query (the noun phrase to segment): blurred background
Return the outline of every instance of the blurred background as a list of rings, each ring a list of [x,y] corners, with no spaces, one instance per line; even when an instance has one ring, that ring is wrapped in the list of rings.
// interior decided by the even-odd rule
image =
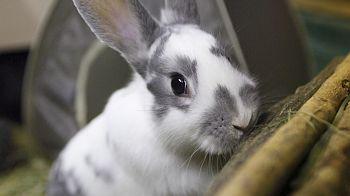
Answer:
[[[109,95],[126,84],[130,77],[130,69],[118,53],[109,49],[97,41],[75,10],[70,0],[0,0],[0,195],[43,195],[50,164],[64,144],[82,127],[101,111]],[[274,0],[198,0],[202,23],[205,29],[212,32],[219,31],[223,33],[226,42],[233,45],[233,55],[242,70],[256,77],[261,85],[261,90],[267,105],[274,103],[291,93],[299,86],[307,82],[333,59],[347,54],[350,50],[350,0],[292,0],[288,1]],[[163,4],[162,0],[141,0],[155,17],[159,17],[159,9]]]

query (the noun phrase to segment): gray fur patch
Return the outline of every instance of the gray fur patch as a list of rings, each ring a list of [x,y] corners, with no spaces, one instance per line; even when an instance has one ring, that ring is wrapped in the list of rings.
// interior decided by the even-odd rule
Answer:
[[[216,106],[218,106],[214,108],[218,108],[224,112],[224,111],[232,113],[231,114],[231,116],[237,115],[237,112],[236,99],[232,96],[227,88],[220,85],[219,85],[215,91]]]
[[[103,182],[108,183],[112,183],[114,181],[112,176],[108,170],[106,169],[100,168],[94,163],[89,155],[88,154],[85,158],[85,162],[88,167],[92,170],[96,177],[97,178],[102,180]]]
[[[195,82],[198,81],[197,72],[197,68],[198,64],[196,60],[193,60],[186,56],[177,56],[173,59],[166,58],[159,54],[161,54],[163,45],[161,45],[156,49],[160,48],[159,49],[158,53],[156,50],[155,54],[159,55],[153,55],[153,56],[148,66],[149,68],[149,73],[161,76],[165,76],[169,77],[170,76],[174,73],[178,73],[183,75],[188,79],[193,79]]]
[[[184,56],[179,56],[174,59],[165,59],[160,56],[154,56],[149,66],[150,68],[150,72],[153,77],[147,85],[149,91],[154,95],[155,99],[155,104],[153,108],[155,114],[157,118],[161,118],[168,113],[170,107],[172,107],[185,111],[189,110],[189,105],[185,105],[183,101],[184,98],[176,96],[169,87],[170,85],[166,83],[171,81],[171,77],[174,73],[178,73],[184,75],[187,80],[193,81],[194,89],[196,89],[198,84],[197,71],[197,61],[192,60],[188,57]]]
[[[171,33],[167,32],[169,33],[163,33],[165,34],[160,37],[160,41],[155,51],[150,60],[146,63],[143,65],[148,65],[143,68],[143,75],[141,76],[145,77],[147,73],[152,73],[157,72],[157,70],[161,64],[167,64],[161,62],[161,57],[163,54],[165,47],[166,43],[170,37],[171,35]]]
[[[73,171],[63,172],[61,168],[62,168],[62,160],[59,158],[55,163],[53,167],[50,175],[50,179],[47,187],[46,194],[48,196],[82,196],[84,195],[83,190],[80,184],[78,179],[75,176]],[[72,192],[68,189],[68,187],[67,182],[71,184],[68,186],[74,186],[76,191]]]
[[[256,87],[250,84],[245,84],[244,86],[240,88],[239,95],[241,98],[243,102],[243,104],[247,106],[252,105],[256,105],[258,101],[258,95]]]
[[[195,0],[167,0],[166,3],[166,9],[170,10],[176,13],[176,15],[171,22],[171,24],[199,24],[200,22],[200,17],[198,11],[197,5]]]
[[[164,35],[160,38],[160,42],[155,51],[152,57],[152,59],[156,59],[161,57],[163,54],[165,47],[166,43],[169,39],[171,35],[171,33],[169,33]]]
[[[210,52],[216,56],[219,57],[225,57],[226,55],[226,54],[225,50],[221,47],[219,47],[213,46],[212,48],[211,46]]]
[[[149,82],[147,86],[150,92],[154,95],[155,99],[155,104],[153,107],[154,112],[156,116],[156,117],[161,118],[165,115],[166,115],[170,107],[172,107],[185,111],[189,109],[189,106],[184,104],[181,100],[183,98],[177,97],[177,96],[173,94],[172,90],[165,87],[165,83],[167,80],[163,77],[158,77],[153,79]]]
[[[232,63],[235,65],[237,65],[237,61],[233,58],[233,55],[230,49],[229,49],[230,47],[217,43],[216,45],[211,47],[210,50],[210,52],[214,55],[218,57],[223,57],[227,59]]]
[[[236,116],[238,111],[237,109],[236,100],[229,92],[227,88],[219,85],[215,91],[215,96],[216,104],[212,108],[207,111],[203,117],[203,120],[201,124],[201,130],[202,134],[215,137],[218,141],[218,144],[224,149],[232,149],[233,145],[238,143],[243,133],[234,129],[232,123],[232,119]]]
[[[180,71],[179,73],[183,74],[186,78],[191,78],[196,83],[195,85],[199,84],[198,83],[197,68],[198,64],[196,60],[191,60],[189,57],[185,56],[179,56],[177,57],[176,58],[176,64],[178,67]]]

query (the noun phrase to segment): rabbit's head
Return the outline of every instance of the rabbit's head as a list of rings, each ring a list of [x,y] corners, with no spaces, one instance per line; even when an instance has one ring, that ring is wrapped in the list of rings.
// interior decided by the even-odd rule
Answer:
[[[239,71],[235,62],[231,62],[228,52],[213,35],[201,30],[199,23],[200,19],[198,13],[196,4],[194,0],[167,0],[165,8],[162,12],[162,20],[158,21],[152,17],[138,0],[74,0],[76,6],[84,19],[98,38],[114,49],[120,52],[131,65],[137,73],[141,75],[145,82],[149,92],[153,95],[152,112],[153,118],[157,125],[157,129],[164,142],[170,145],[178,147],[185,146],[198,147],[202,150],[211,153],[224,153],[232,150],[247,133],[256,120],[259,102],[255,82],[248,76]]]

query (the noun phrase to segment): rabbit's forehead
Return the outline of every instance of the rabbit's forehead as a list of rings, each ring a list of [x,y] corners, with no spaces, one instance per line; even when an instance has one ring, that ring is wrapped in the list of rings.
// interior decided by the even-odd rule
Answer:
[[[171,33],[165,47],[164,55],[171,56],[180,55],[178,54],[186,55],[192,58],[196,58],[200,59],[205,53],[207,56],[207,52],[214,46],[217,45],[216,39],[211,35],[201,30],[195,26],[182,26],[184,27],[172,29]]]
[[[197,69],[201,69],[201,67],[215,64],[219,64],[216,61],[225,53],[221,50],[213,36],[195,27],[191,25],[172,29],[164,34],[154,45],[151,49],[151,61],[149,69],[150,72],[159,72],[161,69],[163,73],[170,72],[178,72],[188,77],[192,77],[192,79],[196,79],[197,75]],[[219,67],[211,66],[214,69],[220,69]]]
[[[231,92],[233,91],[238,92],[241,83],[245,83],[247,78],[236,69],[227,59],[227,52],[223,46],[210,34],[196,28],[190,26],[188,27],[184,27],[168,36],[167,40],[159,45],[162,45],[162,57],[168,61],[168,65],[170,69],[172,68],[181,70],[191,64],[196,64],[196,74],[201,83],[205,83],[206,85],[207,91],[213,92],[218,85],[227,87]],[[196,62],[194,63],[181,63],[186,61],[177,60],[180,58],[185,59],[191,62]],[[169,62],[174,60],[178,63],[173,64]],[[213,88],[208,88],[209,84]],[[235,93],[236,96],[239,93]]]
[[[149,67],[149,71],[150,75],[158,74],[162,75],[176,72],[184,75],[195,82],[205,83],[206,91],[213,92],[218,85],[225,86],[232,92],[234,92],[234,96],[238,96],[238,92],[240,87],[247,83],[253,86],[255,85],[249,79],[249,78],[239,72],[226,58],[228,56],[227,52],[212,35],[205,32],[195,26],[189,25],[173,28],[165,33],[156,42],[151,49],[151,55]]]

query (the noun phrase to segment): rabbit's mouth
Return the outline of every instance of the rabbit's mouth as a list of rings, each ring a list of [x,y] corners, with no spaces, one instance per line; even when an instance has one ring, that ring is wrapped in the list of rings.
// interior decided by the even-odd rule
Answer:
[[[211,126],[214,124],[211,124],[203,130],[200,132],[202,133],[199,140],[199,144],[202,150],[203,150],[211,154],[221,154],[230,153],[234,151],[240,142],[241,142],[245,135],[243,131],[236,129],[235,126],[231,125],[227,125]]]

